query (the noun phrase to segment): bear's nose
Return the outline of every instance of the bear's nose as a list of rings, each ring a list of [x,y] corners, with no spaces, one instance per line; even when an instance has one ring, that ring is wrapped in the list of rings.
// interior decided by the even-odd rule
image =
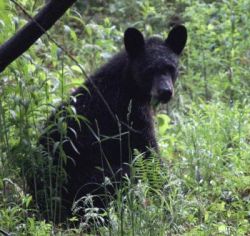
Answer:
[[[173,94],[171,89],[162,89],[158,91],[158,98],[159,102],[166,103],[171,99],[172,95]]]

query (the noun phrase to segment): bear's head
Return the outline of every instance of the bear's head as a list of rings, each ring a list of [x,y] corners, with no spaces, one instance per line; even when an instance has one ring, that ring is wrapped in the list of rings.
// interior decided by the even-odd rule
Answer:
[[[178,74],[178,63],[179,57],[186,43],[187,37],[187,29],[182,25],[178,25],[173,28],[168,35],[167,39],[163,40],[157,37],[152,37],[146,40],[144,38],[141,32],[134,28],[128,28],[124,34],[124,41],[125,49],[128,55],[129,61],[129,65],[133,79],[135,80],[136,84],[140,91],[144,96],[154,100],[157,102],[167,103],[173,95],[174,91],[173,86]]]

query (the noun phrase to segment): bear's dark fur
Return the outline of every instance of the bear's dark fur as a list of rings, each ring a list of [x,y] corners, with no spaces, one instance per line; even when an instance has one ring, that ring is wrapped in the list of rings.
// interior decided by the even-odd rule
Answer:
[[[52,167],[58,171],[58,166],[63,166],[67,177],[60,189],[55,188],[56,177],[52,178],[52,191],[56,191],[55,195],[61,200],[61,209],[57,210],[63,219],[71,214],[72,203],[79,198],[88,194],[97,194],[100,198],[95,198],[94,205],[101,208],[105,207],[102,196],[105,192],[101,185],[104,181],[104,176],[108,177],[114,182],[119,182],[125,173],[129,174],[128,167],[124,163],[131,163],[133,150],[136,149],[145,154],[149,153],[150,149],[157,150],[157,144],[155,136],[151,101],[167,103],[173,95],[173,86],[178,73],[178,59],[186,43],[187,33],[183,25],[173,27],[165,41],[155,36],[145,40],[141,32],[134,28],[130,28],[125,31],[124,38],[125,49],[116,55],[85,82],[83,87],[80,87],[73,92],[69,103],[61,105],[49,119],[46,130],[40,141],[44,154],[48,160],[52,160]],[[48,184],[38,173],[35,190],[45,190]],[[39,205],[43,208],[44,201],[37,199]],[[108,189],[112,194],[114,190]]]

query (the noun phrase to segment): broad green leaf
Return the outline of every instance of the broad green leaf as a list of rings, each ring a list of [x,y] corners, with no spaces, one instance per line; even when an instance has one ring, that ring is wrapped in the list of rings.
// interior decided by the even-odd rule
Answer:
[[[168,128],[169,130],[170,124],[170,118],[165,114],[158,114],[157,117],[159,127],[159,131],[160,135],[164,135],[166,132]]]

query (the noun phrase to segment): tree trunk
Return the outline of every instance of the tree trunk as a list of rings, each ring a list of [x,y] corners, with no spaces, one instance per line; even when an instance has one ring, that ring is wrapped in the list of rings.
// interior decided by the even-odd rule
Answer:
[[[11,63],[17,58],[21,55],[39,38],[49,29],[53,26],[56,21],[65,13],[68,8],[72,6],[72,4],[76,2],[76,0],[50,0],[32,20],[31,20],[12,37],[0,46],[0,73]]]

